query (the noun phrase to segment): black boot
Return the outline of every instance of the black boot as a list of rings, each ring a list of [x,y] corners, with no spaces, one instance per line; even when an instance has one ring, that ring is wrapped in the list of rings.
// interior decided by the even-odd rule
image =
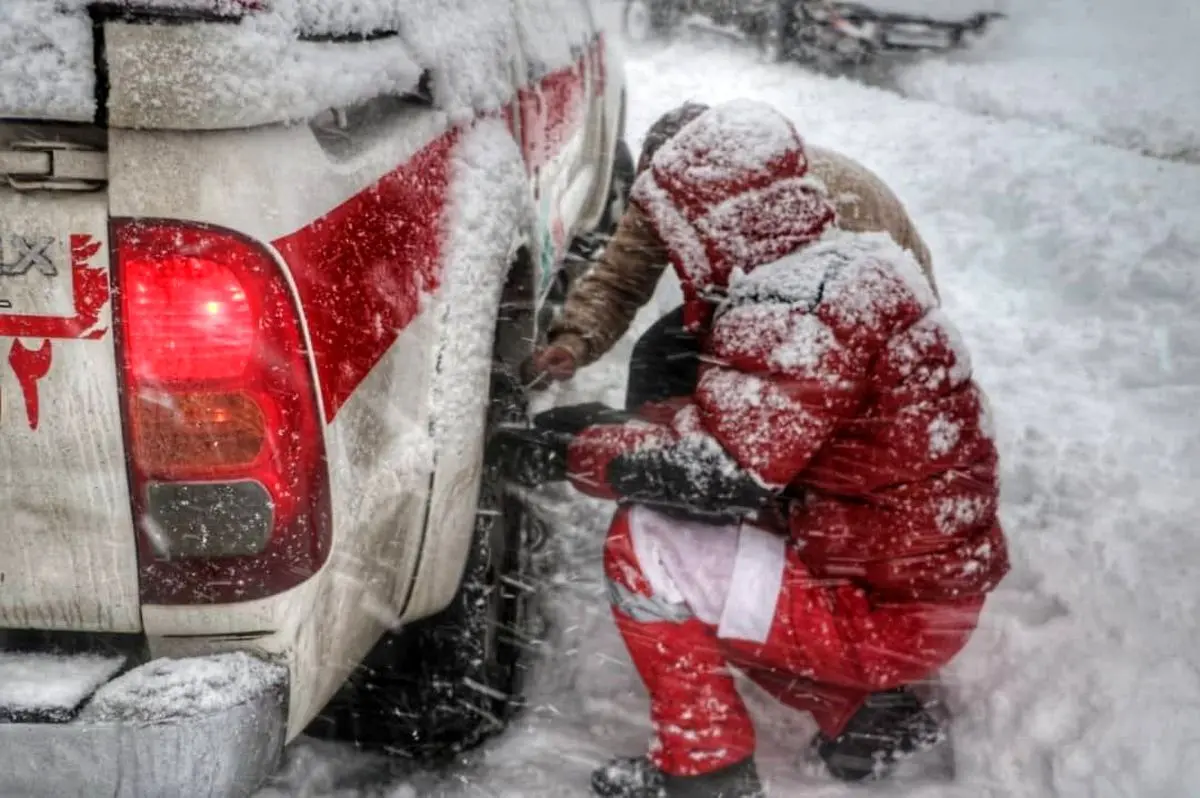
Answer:
[[[689,777],[673,776],[662,773],[645,757],[615,760],[592,774],[592,791],[602,798],[766,798],[752,758],[712,773]]]
[[[817,753],[833,776],[847,782],[873,781],[887,777],[900,759],[932,748],[945,741],[945,720],[906,688],[872,694],[836,738],[831,738],[819,733],[813,741]]]
[[[648,757],[641,757],[617,759],[604,766],[593,771],[591,783],[593,793],[604,798],[665,798],[665,783],[664,774],[649,761]]]

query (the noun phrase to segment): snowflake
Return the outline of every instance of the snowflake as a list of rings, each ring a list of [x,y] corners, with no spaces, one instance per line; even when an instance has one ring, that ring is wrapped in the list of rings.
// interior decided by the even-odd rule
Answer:
[[[949,453],[958,442],[961,435],[961,425],[948,419],[945,415],[939,415],[928,424],[929,446],[929,452],[932,457],[941,457]]]

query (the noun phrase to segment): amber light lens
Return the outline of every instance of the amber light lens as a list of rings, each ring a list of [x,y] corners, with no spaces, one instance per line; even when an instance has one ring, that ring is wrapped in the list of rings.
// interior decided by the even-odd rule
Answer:
[[[252,465],[263,451],[267,433],[264,413],[251,396],[244,393],[146,393],[136,399],[134,421],[135,456],[148,473],[176,473],[182,470],[214,470]]]

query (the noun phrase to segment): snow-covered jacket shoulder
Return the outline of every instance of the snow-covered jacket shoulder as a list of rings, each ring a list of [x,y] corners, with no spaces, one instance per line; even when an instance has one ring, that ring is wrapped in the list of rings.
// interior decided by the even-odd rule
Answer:
[[[885,595],[902,599],[947,600],[977,596],[992,590],[1008,570],[1007,550],[998,518],[998,463],[986,398],[973,381],[969,354],[912,257],[886,235],[836,232],[798,253],[731,280],[726,301],[715,317],[705,352],[712,363],[703,369],[694,397],[700,423],[740,465],[771,486],[800,488],[806,500],[792,504],[789,532],[804,545],[805,559],[823,576],[860,578]]]
[[[806,248],[747,273],[733,273],[705,340],[703,365],[694,394],[664,426],[642,425],[635,439],[614,430],[593,432],[591,453],[610,457],[618,446],[661,446],[708,439],[763,484],[781,492],[788,487],[806,498],[792,504],[788,530],[803,547],[805,561],[819,576],[859,578],[884,595],[900,599],[937,600],[974,597],[991,589],[1007,571],[1007,556],[996,515],[998,483],[985,399],[971,379],[970,359],[914,259],[887,235],[832,232]],[[576,458],[599,481],[596,464]]]
[[[879,392],[871,372],[890,340],[918,323],[935,309],[936,299],[915,262],[886,235],[833,232],[807,248],[751,272],[733,274],[724,302],[717,309],[706,343],[707,364],[702,369],[694,400],[703,424],[740,465],[758,476],[765,484],[782,488],[797,478],[840,425],[852,417]],[[855,466],[831,475],[807,475],[826,489],[860,492],[876,481]]]

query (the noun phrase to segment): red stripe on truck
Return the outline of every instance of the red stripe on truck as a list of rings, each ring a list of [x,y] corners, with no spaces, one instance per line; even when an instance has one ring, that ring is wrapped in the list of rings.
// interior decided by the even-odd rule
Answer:
[[[303,228],[273,242],[292,273],[310,334],[327,423],[332,422],[341,408],[420,311],[423,296],[438,289],[443,269],[442,235],[449,178],[449,154],[463,132],[457,128],[439,137],[369,188]],[[548,74],[538,85],[518,91],[524,156],[531,172],[554,158],[587,118],[589,96],[585,66],[596,54],[590,51],[572,65]],[[506,108],[497,112],[512,128],[512,113]]]
[[[523,88],[517,93],[521,112],[523,148],[528,168],[531,172],[545,165],[561,151],[566,140],[576,131],[586,118],[587,106],[587,79],[584,67],[586,55],[576,63],[547,74],[537,85]]]
[[[422,295],[437,290],[442,272],[441,235],[448,183],[449,153],[460,136],[457,128],[432,141],[404,164],[381,178],[377,183],[305,227],[274,242],[295,280],[311,337],[327,423],[332,419],[421,309]]]

